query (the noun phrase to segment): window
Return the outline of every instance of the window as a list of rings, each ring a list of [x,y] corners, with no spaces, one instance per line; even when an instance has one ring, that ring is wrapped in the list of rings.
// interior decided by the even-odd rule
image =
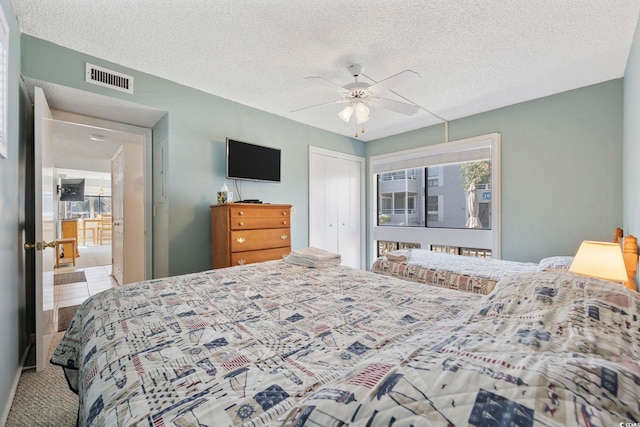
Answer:
[[[420,206],[424,206],[423,193],[424,195],[424,168],[415,168],[417,169],[400,170],[389,173],[378,174],[377,181],[377,186],[379,190],[377,195],[378,203],[378,213],[377,224],[381,226],[404,226],[409,227],[424,226],[424,220]]]
[[[373,210],[376,216],[371,234],[374,240],[396,241],[400,238],[418,238],[423,247],[429,247],[434,244],[457,247],[486,248],[489,254],[499,258],[500,232],[498,210],[500,199],[500,135],[496,133],[457,141],[371,157],[370,168],[374,184],[372,188],[374,205]],[[403,228],[412,230],[403,233]]]
[[[491,205],[490,201],[491,161],[487,160],[475,161],[427,168],[429,177],[434,169],[436,174],[442,170],[443,184],[437,187],[428,186],[426,190],[428,205],[427,227],[460,228],[491,229]],[[435,199],[435,206],[431,203]],[[438,200],[442,200],[439,205]]]
[[[70,201],[64,202],[65,216],[67,218],[94,218],[98,215],[101,214],[111,213],[111,196],[85,196],[83,201]]]
[[[430,187],[436,187],[440,185],[440,174],[441,168],[437,167],[430,167],[432,168],[428,168],[427,178],[427,186]]]
[[[439,165],[421,169],[417,168],[382,174],[378,181],[378,210],[380,214],[378,218],[378,226],[403,226],[414,227],[423,226],[430,227],[491,229],[491,160],[480,160],[448,165]],[[428,177],[426,188],[419,180],[423,175]],[[417,206],[424,206],[426,201],[426,210],[420,211]],[[426,212],[426,217],[420,213]]]
[[[437,222],[439,217],[438,212],[439,214],[439,200],[438,196],[427,196],[427,223]]]

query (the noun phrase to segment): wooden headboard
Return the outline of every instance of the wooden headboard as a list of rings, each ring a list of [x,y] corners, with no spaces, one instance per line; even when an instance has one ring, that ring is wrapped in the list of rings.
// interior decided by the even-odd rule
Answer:
[[[617,227],[614,231],[614,243],[621,244],[625,265],[627,272],[628,280],[623,284],[627,287],[635,291],[636,290],[635,277],[637,272],[638,258],[638,247],[637,238],[631,235],[625,236],[623,238],[623,230]]]

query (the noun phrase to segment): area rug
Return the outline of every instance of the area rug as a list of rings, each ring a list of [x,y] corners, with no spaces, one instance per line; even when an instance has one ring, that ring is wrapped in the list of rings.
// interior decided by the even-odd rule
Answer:
[[[68,327],[73,317],[80,306],[81,305],[76,305],[72,306],[58,308],[58,332],[65,331]]]
[[[84,271],[77,271],[79,272],[62,273],[58,274],[54,274],[54,285],[59,285],[73,283],[86,282],[86,277]]]

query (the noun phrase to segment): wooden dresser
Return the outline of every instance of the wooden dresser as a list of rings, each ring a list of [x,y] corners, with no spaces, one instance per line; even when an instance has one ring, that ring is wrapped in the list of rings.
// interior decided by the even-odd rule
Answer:
[[[290,225],[291,205],[271,204],[231,203],[211,206],[212,260],[212,268],[218,268],[281,259],[290,253],[291,245]]]

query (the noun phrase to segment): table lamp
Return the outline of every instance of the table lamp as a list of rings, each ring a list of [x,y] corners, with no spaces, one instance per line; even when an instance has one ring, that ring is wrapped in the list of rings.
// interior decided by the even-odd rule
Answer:
[[[620,246],[614,243],[591,241],[584,241],[580,246],[569,269],[570,272],[578,274],[622,283],[626,282],[628,278],[622,253]]]

